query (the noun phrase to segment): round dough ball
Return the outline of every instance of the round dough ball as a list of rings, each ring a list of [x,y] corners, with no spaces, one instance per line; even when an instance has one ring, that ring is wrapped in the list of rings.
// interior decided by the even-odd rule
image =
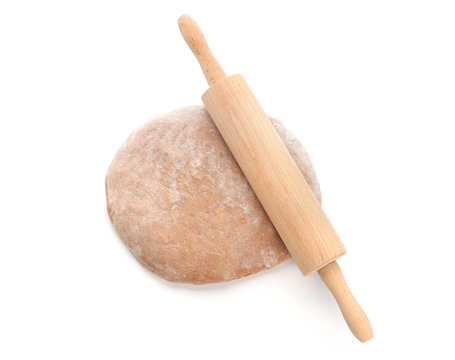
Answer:
[[[275,266],[291,257],[206,110],[203,106],[193,106],[173,111],[154,119],[130,135],[116,155],[107,173],[106,180],[106,190],[108,213],[117,232],[140,263],[153,272],[169,281],[199,284],[228,281],[246,276]],[[301,144],[278,120],[270,119],[304,175],[315,195],[320,201],[320,190],[314,169]]]

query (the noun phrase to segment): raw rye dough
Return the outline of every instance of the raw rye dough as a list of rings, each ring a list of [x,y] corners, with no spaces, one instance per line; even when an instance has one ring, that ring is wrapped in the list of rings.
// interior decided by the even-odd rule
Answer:
[[[106,180],[106,190],[108,214],[117,232],[140,263],[153,272],[170,281],[200,284],[228,281],[246,276],[276,266],[290,257],[288,252],[210,117],[203,106],[193,106],[174,111],[150,121],[131,135],[118,151],[107,173]],[[314,193],[320,202],[320,189],[314,169],[304,149],[297,139],[277,119],[270,119],[292,155]]]

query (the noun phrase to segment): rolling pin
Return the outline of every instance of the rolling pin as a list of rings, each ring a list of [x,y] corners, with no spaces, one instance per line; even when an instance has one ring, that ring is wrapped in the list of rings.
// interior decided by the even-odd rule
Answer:
[[[184,15],[179,18],[179,27],[184,39],[196,57],[210,87],[202,96],[203,103],[267,214],[303,275],[309,275],[317,271],[337,302],[346,321],[353,334],[363,343],[373,337],[372,327],[366,315],[349,290],[341,270],[336,260],[346,252],[344,246],[303,176],[269,119],[243,77],[239,75],[227,76],[211,52],[197,23],[189,15]]]

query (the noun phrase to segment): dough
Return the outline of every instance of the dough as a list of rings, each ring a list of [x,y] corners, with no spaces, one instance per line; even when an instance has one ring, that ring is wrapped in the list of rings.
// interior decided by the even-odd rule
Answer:
[[[173,111],[149,122],[132,134],[121,147],[112,162],[106,176],[106,190],[108,214],[117,232],[140,263],[154,273],[170,281],[199,284],[228,281],[246,276],[276,266],[290,257],[288,252],[204,107],[193,106]],[[277,119],[271,120],[319,201],[320,191],[315,172],[310,161],[301,144]]]

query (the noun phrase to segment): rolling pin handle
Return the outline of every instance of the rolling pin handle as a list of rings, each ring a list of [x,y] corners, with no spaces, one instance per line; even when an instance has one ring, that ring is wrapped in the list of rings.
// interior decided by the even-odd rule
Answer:
[[[204,36],[196,22],[188,15],[182,15],[178,20],[179,28],[184,39],[187,44],[197,59],[201,67],[205,77],[209,85],[212,86],[218,81],[226,77],[226,74],[213,55],[210,50]]]
[[[360,342],[365,342],[373,338],[373,331],[369,320],[365,313],[354,297],[349,289],[342,272],[336,260],[320,269],[318,272],[321,278],[333,295],[338,304],[343,316],[351,331],[357,338]]]

